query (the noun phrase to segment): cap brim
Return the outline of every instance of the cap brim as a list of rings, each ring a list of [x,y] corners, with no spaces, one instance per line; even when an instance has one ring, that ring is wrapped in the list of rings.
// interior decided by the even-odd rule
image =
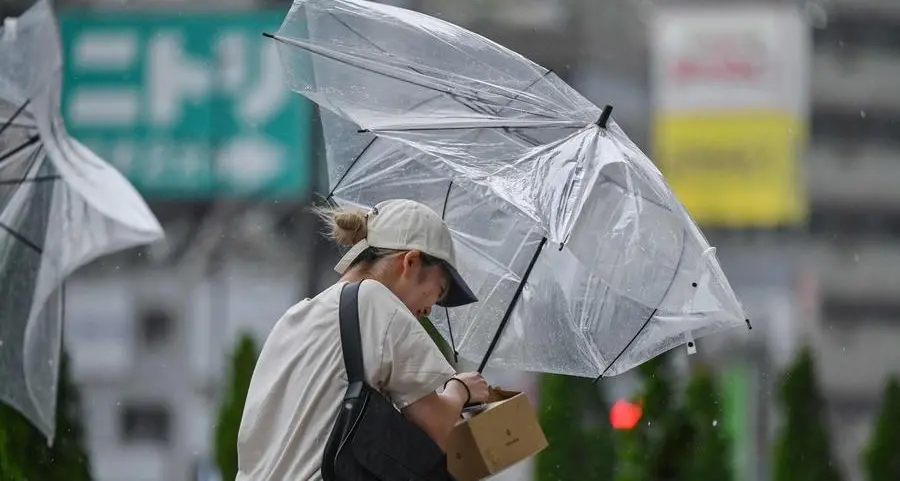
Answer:
[[[369,244],[367,240],[363,239],[348,250],[338,263],[334,268],[337,273],[343,275],[360,255],[369,248]]]
[[[459,307],[478,302],[477,298],[455,267],[446,262],[443,263],[445,269],[450,276],[450,285],[447,294],[443,300],[436,304],[441,307]]]

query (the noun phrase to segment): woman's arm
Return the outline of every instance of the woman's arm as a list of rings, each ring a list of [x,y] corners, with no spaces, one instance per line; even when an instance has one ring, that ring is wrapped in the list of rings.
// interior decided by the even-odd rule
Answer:
[[[449,384],[443,392],[430,394],[408,406],[404,411],[407,418],[418,426],[430,436],[440,448],[446,450],[445,442],[460,418],[460,414],[468,396],[465,387],[460,383],[453,382]]]
[[[446,451],[446,440],[459,420],[462,409],[469,402],[485,402],[489,391],[487,381],[478,373],[464,373],[456,376],[453,380],[459,382],[449,382],[441,393],[432,393],[411,404],[404,411],[404,415],[428,434],[442,449]]]

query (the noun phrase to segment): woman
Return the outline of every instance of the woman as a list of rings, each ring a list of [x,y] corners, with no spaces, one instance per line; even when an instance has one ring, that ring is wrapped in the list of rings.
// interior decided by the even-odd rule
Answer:
[[[249,388],[238,440],[239,481],[319,480],[323,452],[348,382],[342,356],[338,313],[341,288],[345,283],[362,282],[359,291],[359,321],[367,382],[389,397],[415,425],[419,425],[442,449],[466,402],[483,402],[488,397],[488,383],[477,373],[457,374],[416,318],[428,315],[433,305],[452,307],[478,302],[456,269],[453,242],[448,228],[436,213],[420,203],[407,200],[391,200],[380,203],[369,213],[334,210],[320,211],[332,227],[332,237],[338,244],[352,246],[334,269],[343,277],[323,292],[290,308],[275,325],[262,350]]]

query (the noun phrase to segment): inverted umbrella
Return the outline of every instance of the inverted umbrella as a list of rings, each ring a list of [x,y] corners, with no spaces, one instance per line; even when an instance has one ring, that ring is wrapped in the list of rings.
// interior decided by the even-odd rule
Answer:
[[[360,0],[296,0],[275,36],[291,88],[321,106],[332,198],[336,203],[367,207],[387,198],[402,197],[424,202],[443,215],[454,235],[461,270],[481,302],[437,314],[440,326],[462,357],[507,368],[595,377],[621,373],[681,343],[748,322],[706,239],[667,185],[661,173],[610,118],[611,108],[599,109],[549,71],[507,49],[462,28],[416,12]]]
[[[55,18],[48,2],[42,0],[0,31],[0,300],[0,400],[17,409],[50,438],[54,437],[56,396],[64,304],[63,281],[67,275],[100,256],[162,239],[162,228],[141,197],[123,176],[67,133],[60,115],[61,53]]]

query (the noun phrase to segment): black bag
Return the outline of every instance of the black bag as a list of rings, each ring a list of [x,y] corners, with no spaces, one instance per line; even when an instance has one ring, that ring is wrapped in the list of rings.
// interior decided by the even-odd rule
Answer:
[[[321,473],[325,481],[455,481],[447,470],[447,456],[423,430],[411,422],[384,396],[365,382],[359,323],[358,298],[359,283],[346,284],[341,292],[339,316],[343,356],[348,376],[349,384],[332,431],[325,447]]]

